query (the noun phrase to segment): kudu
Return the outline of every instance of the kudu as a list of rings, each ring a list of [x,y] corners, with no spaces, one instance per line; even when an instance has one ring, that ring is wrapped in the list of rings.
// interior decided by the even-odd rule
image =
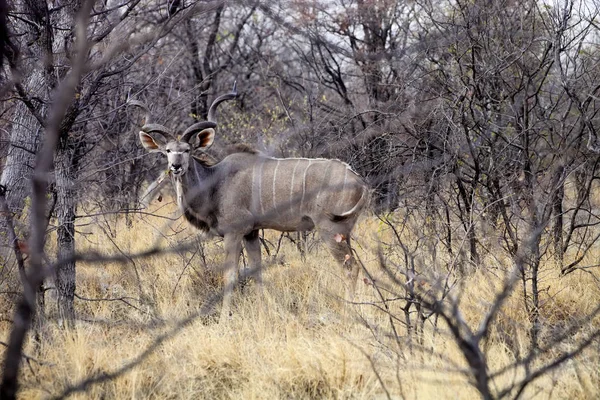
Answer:
[[[259,237],[259,229],[267,228],[285,232],[311,230],[316,227],[335,258],[345,269],[349,282],[346,296],[353,297],[359,270],[358,263],[354,260],[350,244],[350,232],[367,203],[369,191],[362,179],[346,164],[337,160],[297,158],[273,158],[248,150],[231,154],[213,165],[190,155],[194,149],[205,150],[212,145],[215,133],[215,113],[218,105],[224,101],[234,99],[237,95],[235,84],[232,92],[218,97],[209,108],[208,121],[198,122],[187,128],[179,138],[174,138],[169,130],[163,126],[146,122],[139,133],[140,142],[148,150],[166,155],[168,162],[168,174],[175,189],[179,208],[188,222],[200,230],[223,237],[225,253],[223,302],[221,320],[230,315],[231,295],[237,279],[238,265],[243,243],[246,249],[251,271],[254,271],[257,282],[261,286],[261,253]],[[165,175],[152,185],[159,187]]]

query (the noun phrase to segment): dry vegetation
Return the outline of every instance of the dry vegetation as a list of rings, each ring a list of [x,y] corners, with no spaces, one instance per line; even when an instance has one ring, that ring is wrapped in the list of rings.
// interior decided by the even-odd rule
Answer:
[[[0,0],[0,355],[4,359],[0,398],[386,398],[600,398],[600,189],[600,69],[598,24],[600,3],[585,1],[349,1],[345,0],[195,1],[86,1]],[[351,164],[373,191],[371,209],[379,214],[364,216],[354,233],[355,248],[364,268],[354,302],[338,298],[345,291],[343,273],[319,241],[266,232],[264,290],[245,280],[235,295],[233,319],[217,325],[223,250],[220,240],[203,240],[182,220],[171,221],[174,205],[156,205],[151,213],[124,214],[138,207],[143,185],[164,170],[164,159],[144,156],[137,135],[139,125],[155,122],[179,131],[208,116],[210,102],[238,80],[239,100],[220,110],[214,157],[220,160],[228,144],[251,144],[270,156],[336,158]],[[158,245],[167,250],[151,257],[135,256]],[[146,118],[130,105],[148,104]]]
[[[205,241],[199,248],[124,263],[78,264],[77,284],[79,321],[74,330],[63,330],[53,321],[47,325],[44,342],[37,348],[29,342],[25,353],[34,357],[23,371],[21,398],[50,398],[88,378],[114,372],[134,361],[159,338],[166,338],[137,365],[116,378],[90,386],[87,392],[74,394],[71,398],[370,398],[478,398],[466,375],[467,364],[441,320],[428,319],[421,337],[409,336],[402,324],[402,300],[389,303],[399,338],[398,342],[391,333],[389,316],[377,308],[379,297],[371,281],[361,274],[357,304],[344,306],[337,295],[344,292],[340,272],[324,247],[311,241],[305,260],[291,241],[283,238],[278,255],[273,254],[280,236],[267,233],[271,255],[267,259],[266,284],[262,297],[251,282],[235,295],[235,315],[225,327],[211,317],[199,316],[202,304],[220,287],[221,242],[214,240]],[[123,218],[113,222],[113,231],[102,228],[106,225],[80,223],[78,251],[137,253],[160,241],[161,245],[175,247],[195,234],[180,219],[171,225],[166,218],[172,210],[168,207],[158,210],[158,216],[136,216],[129,228]],[[544,280],[548,296],[542,312],[544,319],[559,327],[588,314],[600,301],[600,287],[591,274],[577,273],[561,278],[552,270]],[[597,398],[600,394],[597,348],[591,347],[574,360],[538,380],[525,391],[524,398]],[[491,372],[515,362],[515,358],[527,351],[528,320],[517,289],[503,308],[484,346]],[[457,281],[450,295],[461,297],[461,311],[470,325],[477,327],[504,279],[502,261],[497,257],[485,268]],[[402,288],[386,286],[377,251],[385,252],[389,261],[394,259],[394,248],[381,246],[391,235],[373,215],[363,219],[355,232],[358,254],[375,281],[400,296]],[[513,368],[493,381],[492,390],[510,386],[523,372]],[[422,291],[431,290],[432,281],[420,281]],[[590,321],[589,329],[598,329],[599,321]],[[5,342],[10,325],[2,324]],[[183,327],[180,322],[192,317],[191,322]],[[81,298],[112,300],[89,301]],[[423,274],[432,278],[433,272]]]

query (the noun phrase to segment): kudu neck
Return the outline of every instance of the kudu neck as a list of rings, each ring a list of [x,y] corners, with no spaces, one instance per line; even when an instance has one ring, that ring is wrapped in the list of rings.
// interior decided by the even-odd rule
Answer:
[[[175,177],[174,182],[181,184],[183,190],[186,192],[190,190],[196,190],[205,186],[209,182],[211,177],[214,173],[214,167],[205,164],[192,157],[189,159],[189,167],[185,174],[181,176]]]

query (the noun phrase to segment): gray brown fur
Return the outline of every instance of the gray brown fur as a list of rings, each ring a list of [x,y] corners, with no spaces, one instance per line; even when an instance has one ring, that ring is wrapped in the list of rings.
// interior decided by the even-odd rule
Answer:
[[[246,144],[241,143],[237,143],[229,146],[228,145],[225,152],[227,156],[236,153],[244,153],[257,154],[260,152],[259,151],[252,147]]]
[[[350,244],[350,234],[359,216],[367,205],[369,191],[363,180],[346,164],[337,160],[293,158],[278,159],[265,156],[245,146],[212,166],[189,155],[196,145],[202,150],[212,144],[216,122],[209,121],[204,125],[194,124],[195,133],[189,136],[189,141],[167,140],[164,136],[167,132],[157,131],[154,125],[140,132],[141,143],[149,150],[161,152],[167,156],[171,181],[175,188],[178,204],[185,218],[198,229],[223,237],[226,256],[224,271],[225,275],[224,299],[221,320],[229,315],[232,290],[237,280],[237,268],[243,242],[248,254],[251,269],[257,280],[261,284],[261,261],[258,229],[274,229],[280,231],[301,231],[316,228],[338,262],[343,266],[350,281],[347,294],[353,297],[358,273],[358,265],[352,255]],[[219,97],[211,108],[213,116],[219,100],[235,97],[231,94]]]

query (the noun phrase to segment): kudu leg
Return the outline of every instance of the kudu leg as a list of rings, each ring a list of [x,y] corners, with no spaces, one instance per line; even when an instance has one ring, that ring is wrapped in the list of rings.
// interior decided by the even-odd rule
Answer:
[[[244,237],[244,243],[248,257],[249,261],[249,266],[250,276],[254,277],[257,285],[260,286],[259,290],[262,290],[262,276],[261,253],[260,240],[259,235],[259,231],[255,230],[249,234]]]
[[[231,315],[231,302],[233,290],[237,282],[238,267],[242,243],[242,237],[237,234],[226,234],[224,238],[225,258],[223,274],[224,278],[223,301],[220,318],[220,322],[226,321]]]
[[[244,237],[244,243],[248,258],[250,275],[254,278],[257,298],[257,305],[260,312],[266,311],[264,297],[264,288],[262,279],[261,248],[259,233],[257,229]]]
[[[335,259],[342,267],[347,280],[346,293],[346,300],[353,301],[357,284],[357,280],[360,268],[353,254],[350,242],[349,231],[341,229],[336,230],[335,227],[325,229],[321,229],[321,235],[328,247],[331,253]]]
[[[347,300],[352,301],[354,300],[360,267],[359,263],[357,262],[352,249],[349,234],[346,240],[346,245],[345,249],[348,251],[345,256],[343,266],[347,272],[348,282],[347,296]]]

